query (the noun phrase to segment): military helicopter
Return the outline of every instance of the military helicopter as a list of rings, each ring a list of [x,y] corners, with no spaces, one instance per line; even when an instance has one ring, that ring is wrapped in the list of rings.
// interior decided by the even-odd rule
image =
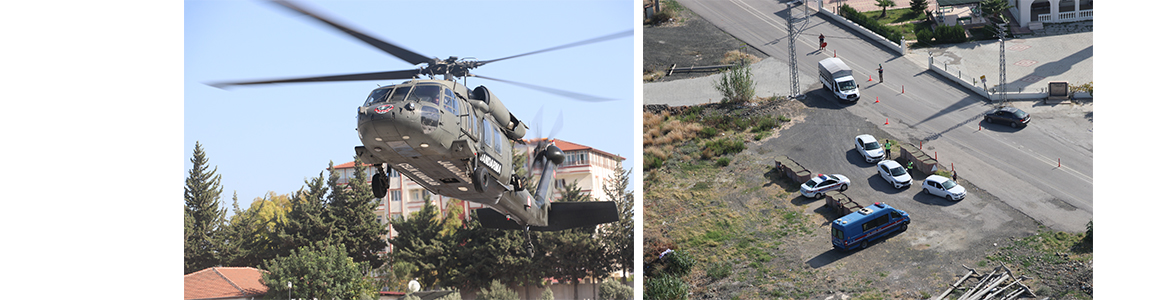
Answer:
[[[419,66],[415,69],[380,72],[268,80],[213,83],[209,85],[221,88],[233,86],[287,83],[383,80],[406,80],[401,83],[375,88],[357,110],[357,129],[362,145],[354,148],[362,162],[376,166],[371,184],[376,198],[385,197],[389,184],[388,169],[393,169],[432,193],[483,204],[490,207],[476,210],[481,224],[488,228],[554,231],[618,221],[616,205],[610,201],[559,203],[548,200],[553,171],[566,157],[555,144],[546,139],[539,140],[532,154],[532,165],[542,168],[541,177],[534,192],[525,187],[526,179],[513,173],[511,155],[514,143],[523,143],[528,127],[505,107],[503,102],[485,86],[470,88],[456,80],[472,77],[508,83],[584,101],[604,102],[609,99],[471,74],[472,69],[491,63],[523,56],[632,36],[632,30],[536,51],[485,61],[457,57],[431,58],[368,35],[287,1],[270,1],[336,29],[400,59]]]

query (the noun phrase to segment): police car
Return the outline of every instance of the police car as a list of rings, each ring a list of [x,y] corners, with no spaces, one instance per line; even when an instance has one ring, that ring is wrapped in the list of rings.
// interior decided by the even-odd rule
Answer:
[[[824,174],[820,174],[801,185],[801,194],[807,198],[823,198],[825,192],[833,190],[845,191],[850,184],[850,180],[843,175],[839,174],[826,175]]]

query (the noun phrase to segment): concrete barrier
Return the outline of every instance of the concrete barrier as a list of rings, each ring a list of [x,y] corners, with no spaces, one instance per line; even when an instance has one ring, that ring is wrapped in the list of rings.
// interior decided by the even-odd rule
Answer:
[[[938,162],[934,159],[919,149],[911,146],[901,146],[901,158],[909,162],[914,162],[914,169],[920,170],[923,174],[932,174],[938,170]]]
[[[775,161],[775,167],[785,176],[798,184],[803,184],[812,178],[811,172],[787,156],[783,156]]]

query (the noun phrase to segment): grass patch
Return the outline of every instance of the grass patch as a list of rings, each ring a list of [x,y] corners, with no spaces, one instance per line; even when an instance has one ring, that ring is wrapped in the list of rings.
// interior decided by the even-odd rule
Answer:
[[[890,27],[901,32],[907,40],[917,40],[916,32],[922,29],[929,29],[930,27],[926,20],[926,15],[908,8],[903,8],[899,9],[888,9],[886,17],[878,19],[881,14],[880,10],[875,11],[861,12],[863,14],[876,21],[881,25]],[[897,25],[889,25],[891,24],[899,24]]]

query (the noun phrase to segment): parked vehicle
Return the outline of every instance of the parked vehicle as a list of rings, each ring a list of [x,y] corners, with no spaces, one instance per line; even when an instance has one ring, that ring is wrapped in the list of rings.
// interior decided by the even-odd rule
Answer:
[[[896,231],[906,231],[910,222],[910,216],[904,211],[896,209],[884,203],[876,203],[835,220],[831,224],[832,243],[835,248],[843,251],[854,249],[858,247],[867,248],[872,240],[882,237]]]
[[[908,187],[912,184],[913,180],[909,172],[897,162],[893,160],[884,160],[879,162],[877,167],[879,175],[888,182],[898,189]]]
[[[966,189],[949,178],[937,175],[932,175],[923,180],[923,191],[929,194],[945,198],[952,201],[957,201],[965,198],[966,194]]]
[[[869,163],[871,163],[879,161],[885,157],[885,152],[882,146],[877,139],[872,136],[867,134],[856,136],[855,141],[855,146],[859,154]]]
[[[824,174],[818,174],[818,176],[814,177],[805,183],[801,185],[801,194],[807,198],[814,198],[818,199],[823,198],[826,191],[837,190],[842,191],[847,190],[850,183],[849,179],[843,175],[839,174],[826,175]]]
[[[1030,115],[1022,110],[1014,107],[1001,107],[985,113],[984,121],[991,123],[1008,123],[1012,128],[1016,128],[1026,126],[1030,121]]]
[[[859,90],[852,74],[852,70],[839,58],[834,57],[821,60],[818,65],[819,67],[819,77],[825,89],[831,91],[838,99],[856,102],[859,98]]]

